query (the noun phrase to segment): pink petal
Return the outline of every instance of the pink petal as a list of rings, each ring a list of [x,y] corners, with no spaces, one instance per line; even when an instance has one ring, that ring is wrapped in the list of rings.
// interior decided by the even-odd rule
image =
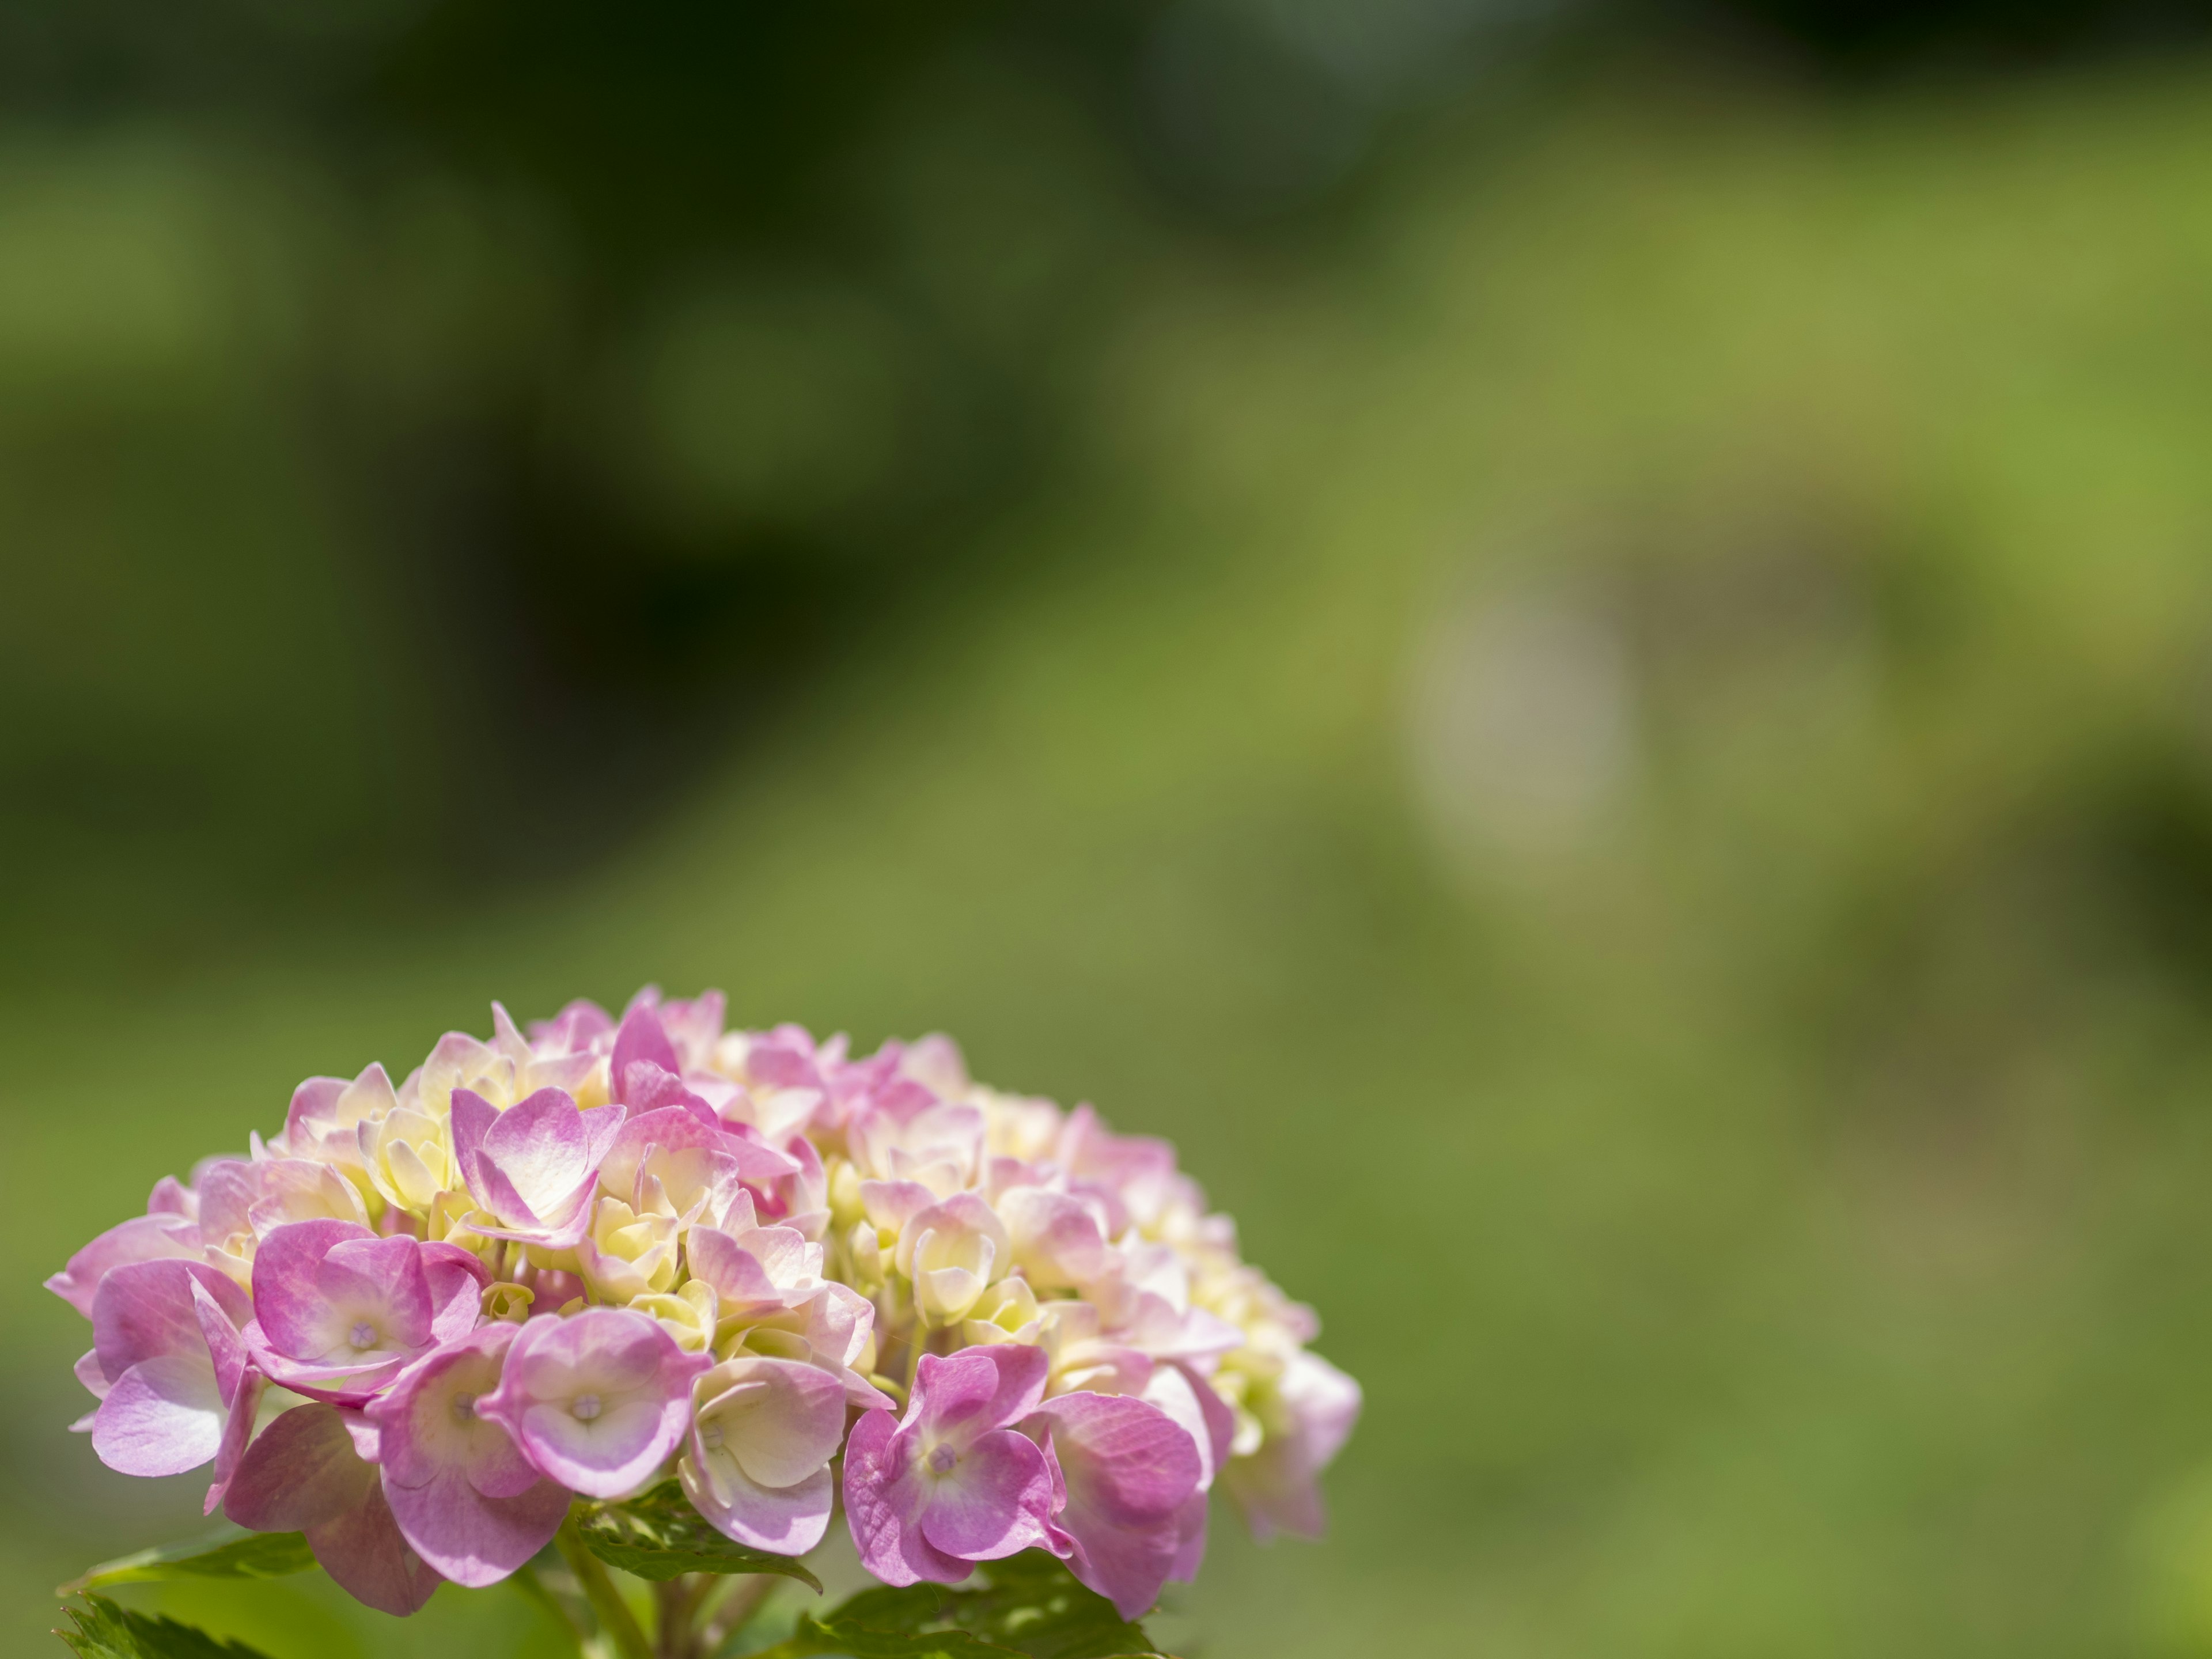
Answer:
[[[1002,1194],[997,1206],[1012,1241],[1012,1261],[1037,1290],[1074,1288],[1097,1279],[1105,1270],[1108,1251],[1096,1218],[1084,1204],[1066,1194],[1024,1186]]]
[[[672,1075],[682,1070],[680,1060],[651,1007],[635,1003],[623,1018],[615,1042],[610,1067],[611,1082],[616,1100],[627,1102],[630,1066],[646,1061]]]
[[[216,1376],[219,1394],[226,1402],[233,1398],[247,1367],[246,1346],[233,1322],[203,1284],[194,1279],[191,1286],[196,1317]]]
[[[1035,1409],[1048,1376],[1049,1361],[1041,1348],[1011,1343],[968,1348],[949,1357],[924,1354],[918,1366],[915,1389],[903,1424],[921,1425],[932,1439],[964,1447],[980,1435],[1018,1421]]]
[[[327,1252],[316,1273],[316,1290],[330,1306],[351,1311],[377,1310],[385,1346],[422,1347],[431,1340],[432,1304],[417,1240],[403,1237],[349,1240],[336,1244]]]
[[[125,1264],[111,1269],[103,1278],[93,1304],[95,1353],[103,1373],[112,1381],[137,1362],[162,1354],[181,1354],[206,1358],[207,1348],[192,1286],[198,1284],[234,1323],[242,1324],[252,1313],[245,1294],[228,1277],[202,1263],[164,1259]]]
[[[1124,1618],[1137,1618],[1150,1608],[1184,1548],[1184,1508],[1198,1487],[1203,1465],[1192,1436],[1159,1407],[1140,1399],[1077,1392],[1060,1396],[1040,1407],[1037,1419],[1046,1426],[1064,1481],[1065,1500],[1054,1519],[1054,1543],[1081,1581],[1113,1601]]]
[[[701,1516],[717,1529],[741,1544],[780,1554],[801,1555],[815,1547],[824,1536],[834,1506],[832,1479],[826,1462],[799,1482],[784,1487],[768,1487],[753,1481],[739,1468],[725,1468],[720,1479],[710,1483],[690,1457],[686,1457],[678,1468],[684,1491]]]
[[[266,1342],[279,1354],[302,1360],[318,1358],[343,1338],[339,1318],[334,1315],[318,1277],[325,1258],[338,1243],[374,1238],[366,1227],[339,1220],[308,1220],[280,1226],[260,1243],[253,1263],[253,1310]]]
[[[1201,1462],[1200,1490],[1208,1487],[1229,1457],[1235,1431],[1235,1415],[1229,1406],[1206,1380],[1182,1364],[1170,1364],[1155,1367],[1141,1396],[1163,1410],[1191,1436]]]
[[[504,1227],[520,1231],[542,1231],[556,1223],[538,1214],[526,1194],[493,1157],[480,1152],[476,1167],[477,1178],[471,1185],[482,1203]]]
[[[221,1441],[216,1456],[212,1481],[204,1502],[203,1515],[211,1515],[222,1501],[237,1468],[251,1440],[265,1382],[260,1372],[248,1368],[241,1376],[235,1389],[230,1392],[230,1401]]]
[[[512,1325],[495,1322],[447,1344],[408,1369],[388,1390],[367,1408],[368,1419],[380,1431],[379,1455],[388,1486],[413,1488],[431,1485],[457,1469],[479,1494],[501,1498],[520,1496],[540,1480],[502,1424],[474,1413],[473,1401],[497,1389],[503,1360],[519,1329]]]
[[[959,1583],[973,1571],[969,1563],[948,1556],[928,1543],[897,1499],[912,1496],[911,1485],[904,1480],[913,1442],[906,1431],[896,1430],[887,1410],[866,1413],[854,1428],[847,1443],[843,1489],[848,1528],[865,1568],[884,1583],[901,1587],[925,1580],[945,1583]]]
[[[1054,1486],[1042,1453],[1034,1442],[1012,1431],[995,1431],[982,1435],[958,1455],[951,1468],[932,1480],[917,1468],[915,1477],[932,1486],[919,1524],[928,1542],[946,1554],[969,1560],[997,1559],[1046,1542],[1046,1521],[1054,1502]]]
[[[828,1371],[799,1361],[764,1358],[736,1361],[708,1376],[709,1388],[720,1374],[736,1379],[733,1389],[714,1395],[699,1407],[702,1413],[723,1405],[734,1392],[746,1391],[725,1428],[726,1449],[748,1479],[765,1487],[787,1487],[805,1480],[826,1465],[844,1437],[846,1406],[843,1384]]]
[[[251,1210],[262,1196],[261,1167],[246,1160],[225,1158],[204,1165],[198,1171],[195,1185],[198,1194],[202,1237],[206,1243],[215,1245],[236,1234],[252,1232]]]
[[[399,1529],[380,1486],[372,1480],[354,1504],[332,1518],[302,1528],[318,1562],[333,1580],[368,1607],[394,1616],[404,1617],[422,1608],[441,1581],[438,1573],[412,1548]]]
[[[518,1495],[494,1498],[477,1491],[459,1468],[448,1467],[422,1486],[404,1486],[386,1477],[384,1497],[402,1534],[428,1564],[446,1578],[468,1587],[484,1587],[507,1578],[550,1542],[569,1511],[571,1493],[554,1481],[534,1478]]]
[[[1203,1563],[1206,1543],[1208,1516],[1208,1494],[1203,1489],[1194,1492],[1177,1516],[1179,1537],[1177,1550],[1166,1577],[1182,1583],[1194,1583]]]
[[[376,1482],[376,1469],[360,1457],[338,1409],[324,1403],[294,1407],[278,1415],[248,1446],[231,1480],[222,1505],[232,1522],[254,1531],[295,1531],[330,1521],[359,1503],[365,1490]]]
[[[476,1402],[478,1414],[505,1424],[536,1468],[574,1490],[605,1498],[626,1494],[653,1473],[679,1444],[690,1419],[690,1380],[712,1363],[711,1356],[685,1354],[659,1322],[629,1309],[595,1308],[566,1318],[542,1315],[526,1324],[509,1351],[498,1390]],[[588,1394],[595,1404],[589,1417],[577,1415],[576,1402]]]
[[[103,1233],[74,1254],[64,1270],[46,1279],[45,1285],[88,1319],[92,1316],[94,1299],[103,1277],[113,1268],[132,1263],[168,1258],[198,1260],[200,1255],[200,1234],[195,1223],[163,1212],[133,1218]]]
[[[616,1030],[616,1023],[601,1006],[587,999],[577,999],[566,1005],[552,1020],[532,1022],[529,1029],[532,1042],[547,1052],[571,1052],[589,1048]]]
[[[651,1149],[718,1148],[724,1137],[719,1129],[702,1123],[690,1112],[673,1107],[648,1110],[635,1109],[623,1124],[598,1169],[604,1190],[628,1202],[635,1193],[639,1170]]]
[[[478,1168],[483,1142],[499,1116],[498,1109],[473,1090],[455,1088],[451,1097],[450,1127],[454,1162],[476,1203],[488,1209],[494,1207],[491,1198],[483,1185]]]
[[[311,1077],[299,1085],[293,1094],[288,1111],[285,1132],[286,1144],[296,1153],[302,1152],[313,1134],[307,1126],[335,1119],[337,1100],[349,1085],[345,1079],[328,1077]]]
[[[330,1164],[301,1158],[271,1159],[254,1166],[259,1175],[258,1198],[247,1206],[246,1219],[256,1235],[264,1235],[292,1220],[331,1218],[368,1222],[367,1212],[354,1185]]]
[[[650,1060],[636,1060],[625,1068],[623,1103],[633,1116],[665,1109],[679,1110],[708,1127],[720,1128],[719,1117],[711,1103],[688,1086],[678,1075]]]
[[[757,1142],[724,1130],[710,1113],[706,1120],[681,1107],[665,1107],[650,1110],[636,1109],[621,1126],[598,1166],[603,1189],[628,1201],[635,1191],[639,1170],[653,1146],[672,1152],[696,1147],[735,1158],[740,1175],[746,1180],[767,1182],[796,1172],[794,1160]]]
[[[209,1462],[221,1448],[227,1414],[213,1368],[204,1351],[200,1354],[162,1353],[138,1362],[118,1376],[93,1418],[93,1448],[104,1463],[124,1474],[148,1477],[180,1474]]]
[[[501,1113],[483,1136],[478,1157],[488,1170],[495,1165],[524,1200],[530,1216],[543,1218],[562,1207],[592,1173],[584,1118],[572,1097],[558,1089],[541,1089]]]
[[[481,1290],[491,1281],[489,1271],[477,1255],[456,1245],[440,1242],[422,1244],[421,1252],[432,1309],[432,1332],[435,1341],[447,1342],[471,1333],[481,1323]]]
[[[785,1228],[754,1228],[738,1238],[712,1227],[693,1227],[685,1244],[690,1273],[714,1288],[726,1313],[753,1316],[799,1304],[816,1295],[816,1288],[801,1281],[819,1272],[819,1247],[810,1247],[799,1234]]]
[[[917,1182],[869,1180],[860,1182],[860,1192],[869,1220],[878,1227],[903,1231],[907,1223],[936,1202],[936,1197],[930,1188]]]

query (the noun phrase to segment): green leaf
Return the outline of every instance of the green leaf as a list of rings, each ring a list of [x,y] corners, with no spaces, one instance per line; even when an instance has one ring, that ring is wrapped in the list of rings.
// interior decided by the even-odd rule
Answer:
[[[196,1628],[165,1617],[152,1616],[125,1609],[103,1596],[88,1595],[86,1607],[67,1607],[64,1609],[75,1628],[54,1632],[81,1659],[268,1659],[259,1650],[234,1641],[219,1640]]]
[[[122,1583],[189,1577],[228,1577],[265,1578],[286,1576],[313,1568],[318,1563],[302,1534],[296,1533],[257,1533],[232,1531],[217,1536],[148,1549],[92,1567],[76,1579],[59,1587],[56,1594],[64,1596]]]
[[[796,1578],[820,1592],[820,1581],[795,1559],[751,1549],[724,1536],[702,1519],[676,1482],[667,1482],[640,1498],[623,1504],[602,1505],[581,1519],[580,1532],[592,1553],[609,1565],[647,1580],[665,1581],[691,1571],[720,1574],[772,1573]]]
[[[955,1588],[927,1584],[863,1590],[821,1619],[802,1618],[792,1638],[768,1651],[780,1659],[830,1653],[871,1659],[1164,1659],[1141,1626],[1122,1620],[1109,1602],[1079,1583],[1060,1561],[1046,1553],[1031,1551],[1005,1561],[985,1564],[969,1583]]]

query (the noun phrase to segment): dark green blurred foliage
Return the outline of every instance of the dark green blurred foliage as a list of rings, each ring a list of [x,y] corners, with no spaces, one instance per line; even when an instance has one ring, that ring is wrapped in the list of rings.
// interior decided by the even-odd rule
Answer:
[[[741,1020],[962,1037],[980,1074],[1170,1136],[1371,1397],[1332,1483],[1333,1540],[1254,1550],[1222,1515],[1206,1577],[1152,1626],[1177,1650],[1650,1655],[2184,1655],[2212,1650],[2212,230],[2207,67],[2045,9],[1926,8],[1891,34],[1813,7],[1646,12],[1438,4],[726,9],[240,4],[198,9],[21,4],[0,14],[0,916],[8,1129],[7,1628],[35,1651],[57,1583],[98,1559],[198,1529],[198,1492],[111,1477],[68,1435],[81,1322],[33,1284],[165,1174],[276,1124],[298,1077],[415,1060],[443,1029],[635,987],[726,985]],[[443,1593],[409,1626],[358,1613],[313,1577],[123,1590],[286,1658],[558,1652],[559,1636],[520,1595]],[[2038,57],[2049,41],[2119,49],[2008,82],[1948,67]]]

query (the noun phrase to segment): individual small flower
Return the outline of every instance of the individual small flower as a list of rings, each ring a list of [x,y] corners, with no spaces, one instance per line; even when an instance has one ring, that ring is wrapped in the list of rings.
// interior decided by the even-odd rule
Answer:
[[[602,1191],[630,1204],[636,1212],[671,1215],[684,1231],[701,1221],[720,1225],[740,1197],[746,1180],[769,1181],[793,1172],[798,1165],[787,1155],[721,1128],[719,1122],[673,1105],[644,1111],[626,1121],[606,1153],[599,1170]]]
[[[927,1322],[939,1325],[956,1323],[965,1318],[986,1289],[1006,1273],[1011,1254],[1006,1228],[991,1206],[975,1193],[959,1192],[914,1214],[902,1226],[895,1252],[894,1265],[912,1280],[915,1304]]]
[[[726,1000],[723,993],[711,989],[690,1000],[660,1000],[654,1010],[659,1024],[683,1063],[670,1069],[685,1076],[706,1071],[712,1064],[715,1050],[722,1037],[726,1012]]]
[[[1151,1608],[1182,1554],[1187,1504],[1197,1492],[1205,1467],[1190,1433],[1159,1407],[1140,1398],[1075,1392],[1043,1402],[1030,1425],[1048,1449],[1055,1474],[1056,1503],[1048,1527],[1048,1541],[1080,1581],[1111,1601],[1124,1619],[1137,1619]]]
[[[848,1440],[843,1489],[848,1523],[863,1563],[874,1576],[890,1584],[962,1582],[977,1561],[1001,1559],[1045,1542],[1055,1493],[1049,1466],[1037,1444],[1014,1430],[1037,1406],[1046,1380],[1046,1357],[1036,1349],[1008,1344],[964,1350],[950,1357],[922,1356],[907,1412],[895,1428],[888,1411],[864,1413]]]
[[[458,1176],[453,1164],[447,1124],[416,1105],[396,1105],[375,1119],[359,1121],[356,1129],[356,1149],[368,1179],[386,1203],[417,1214],[426,1213],[441,1193],[455,1184]]]
[[[602,1197],[595,1202],[592,1231],[576,1243],[582,1279],[595,1296],[603,1301],[623,1305],[641,1297],[669,1291],[676,1282],[679,1244],[677,1218],[657,1214],[638,1215],[629,1205],[614,1197]]]
[[[963,1340],[970,1346],[1019,1341],[1036,1346],[1042,1333],[1042,1306],[1026,1279],[1018,1276],[1000,1280],[981,1296],[962,1324]]]
[[[1152,1226],[1173,1204],[1189,1201],[1195,1194],[1190,1181],[1177,1170],[1174,1148],[1169,1142],[1149,1137],[1119,1135],[1108,1131],[1091,1105],[1078,1105],[1068,1115],[1054,1159],[1079,1188],[1107,1194],[1128,1209],[1131,1218],[1141,1229]]]
[[[747,1353],[800,1360],[830,1372],[844,1385],[848,1403],[866,1411],[890,1406],[893,1402],[869,1381],[866,1373],[875,1364],[874,1307],[869,1300],[842,1283],[825,1280],[808,1300],[779,1313],[723,1322],[716,1352],[725,1360]]]
[[[1258,1447],[1229,1462],[1224,1480],[1243,1510],[1255,1536],[1264,1540],[1279,1530],[1306,1537],[1321,1537],[1326,1525],[1316,1483],[1321,1470],[1331,1461],[1357,1420],[1363,1398],[1357,1382],[1320,1357],[1301,1349],[1291,1354],[1276,1379],[1247,1391],[1245,1403],[1263,1431]]]
[[[314,1077],[303,1081],[293,1094],[277,1147],[284,1156],[322,1162],[346,1170],[360,1168],[358,1130],[362,1123],[377,1121],[398,1105],[398,1097],[382,1064],[372,1064],[349,1082],[338,1078]]]
[[[791,1227],[813,1243],[822,1240],[830,1222],[827,1174],[820,1153],[805,1135],[795,1134],[776,1144],[795,1165],[792,1174],[753,1182],[752,1189],[760,1220]],[[748,1138],[757,1132],[738,1123],[731,1127],[732,1133]]]
[[[358,1188],[334,1166],[306,1159],[270,1158],[246,1165],[259,1194],[246,1207],[246,1220],[257,1241],[290,1222],[314,1219],[339,1219],[366,1225],[369,1218]]]
[[[700,1227],[693,1229],[686,1245],[690,1273],[714,1288],[718,1298],[720,1319],[728,1329],[775,1316],[811,1302],[823,1287],[823,1250],[789,1227],[749,1227],[733,1234],[717,1228]]]
[[[628,1008],[615,1036],[610,1066],[610,1085],[615,1100],[629,1103],[631,1089],[645,1080],[633,1069],[643,1064],[665,1075],[681,1078],[683,1062],[664,1030],[653,1006],[642,995]]]
[[[1084,1391],[1120,1395],[1142,1393],[1155,1370],[1153,1358],[1125,1340],[1121,1333],[1107,1333],[1100,1308],[1087,1301],[1055,1299],[1040,1304],[1033,1329],[1025,1328],[1023,1334],[1047,1353],[1051,1368],[1047,1395]]]
[[[688,1354],[708,1353],[714,1346],[720,1301],[711,1285],[696,1278],[685,1281],[676,1291],[639,1296],[629,1305],[655,1318]]]
[[[1188,1264],[1173,1249],[1163,1244],[1131,1241],[1109,1249],[1106,1272],[1085,1287],[1085,1300],[1097,1309],[1102,1329],[1121,1343],[1154,1358],[1204,1362],[1249,1344],[1248,1332],[1193,1300]]]
[[[308,1404],[283,1413],[249,1446],[223,1499],[230,1520],[253,1531],[303,1532],[320,1566],[356,1598],[380,1611],[403,1617],[419,1609],[434,1591],[441,1576],[404,1538],[387,1503],[377,1468],[362,1455],[362,1445],[374,1446],[377,1431],[357,1413],[325,1404]]]
[[[506,1426],[478,1413],[476,1402],[498,1388],[503,1359],[520,1332],[513,1324],[491,1324],[447,1343],[408,1370],[364,1413],[377,1429],[385,1498],[401,1532],[413,1548],[444,1577],[475,1588],[506,1578],[550,1543],[568,1513],[571,1495],[560,1483],[544,1477],[522,1455]]]
[[[803,1554],[822,1540],[834,1504],[829,1463],[845,1435],[846,1388],[831,1372],[794,1360],[745,1355],[717,1365],[694,1382],[695,1420],[678,1470],[684,1489],[700,1514],[724,1534],[751,1547],[784,1554]]]
[[[251,1303],[231,1279],[205,1264],[165,1259],[119,1265],[105,1274],[94,1300],[94,1349],[79,1374],[101,1399],[90,1423],[93,1447],[102,1462],[125,1474],[155,1477],[183,1473],[216,1459],[247,1371],[246,1346],[239,1330],[252,1316]]]
[[[860,1108],[847,1130],[854,1163],[865,1178],[918,1182],[939,1199],[970,1187],[981,1163],[986,1130],[982,1112],[973,1105],[943,1103],[917,1085],[908,1085],[921,1098],[904,1110],[873,1103]]]
[[[452,1094],[453,1150],[455,1163],[483,1215],[470,1218],[468,1225],[483,1236],[537,1244],[550,1249],[572,1249],[589,1224],[589,1203],[599,1169],[623,1126],[623,1109],[615,1105],[580,1110],[573,1097],[558,1089],[542,1089],[503,1111],[471,1089],[458,1088]]]
[[[408,1237],[379,1237],[354,1223],[319,1219],[278,1227],[262,1244],[253,1266],[254,1358],[260,1370],[287,1387],[336,1401],[363,1400],[435,1343],[465,1334],[480,1318],[480,1291],[489,1276],[475,1256],[448,1244],[424,1243]]]
[[[1079,1198],[1039,1186],[1021,1184],[1000,1194],[994,1203],[1011,1245],[1006,1268],[1018,1267],[1032,1286],[1039,1290],[1074,1290],[1099,1279],[1107,1272],[1109,1253],[1098,1215]]]
[[[194,1169],[194,1188],[204,1259],[241,1284],[248,1283],[260,1233],[252,1224],[252,1212],[263,1198],[259,1168],[250,1160],[234,1158],[205,1159]]]
[[[400,1100],[441,1121],[449,1117],[453,1094],[465,1089],[502,1109],[549,1087],[568,1095],[582,1108],[606,1103],[604,1056],[590,1045],[577,1048],[566,1048],[556,1036],[553,1040],[526,1040],[500,1005],[494,1002],[495,1040],[489,1043],[461,1032],[448,1032],[398,1091]]]
[[[507,1353],[498,1389],[476,1401],[477,1414],[504,1425],[537,1469],[574,1490],[601,1499],[623,1496],[643,1484],[677,1448],[689,1425],[690,1380],[710,1364],[708,1356],[687,1354],[656,1320],[630,1309],[587,1308],[567,1318],[539,1315],[523,1327]]]
[[[551,1019],[530,1022],[526,1047],[532,1052],[549,1054],[599,1054],[610,1048],[617,1024],[602,1006],[588,999],[576,999],[568,1003]],[[494,1005],[495,1022],[506,1019],[505,1010],[495,1001]]]

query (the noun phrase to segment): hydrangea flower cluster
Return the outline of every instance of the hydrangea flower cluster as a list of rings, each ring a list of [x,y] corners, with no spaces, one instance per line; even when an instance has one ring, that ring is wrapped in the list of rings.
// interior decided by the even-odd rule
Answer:
[[[1212,1213],[1165,1142],[1112,1134],[1094,1114],[975,1085],[949,1039],[889,1044],[864,1060],[798,1027],[726,1031],[721,994],[669,1002],[648,987],[618,1019],[586,1001],[523,1030],[495,1004],[491,1041],[451,1033],[396,1087],[383,1067],[300,1085],[279,1133],[155,1186],[145,1213],[102,1233],[48,1282],[94,1330],[76,1373],[100,1403],[77,1425],[110,1468],[150,1477],[214,1466],[206,1505],[257,1531],[302,1531],[327,1572],[365,1603],[398,1614],[418,1608],[441,1579],[485,1586],[512,1574],[553,1540],[576,1499],[622,1500],[674,1475],[703,1520],[744,1547],[795,1556],[821,1542],[840,1499],[863,1564],[885,1583],[960,1583],[978,1564],[1042,1547],[1131,1619],[1200,1562],[1209,1490],[1218,1481],[1261,1535],[1321,1528],[1316,1478],[1351,1430],[1361,1398],[1353,1381],[1308,1350],[1315,1318],[1239,1258],[1232,1222]]]

